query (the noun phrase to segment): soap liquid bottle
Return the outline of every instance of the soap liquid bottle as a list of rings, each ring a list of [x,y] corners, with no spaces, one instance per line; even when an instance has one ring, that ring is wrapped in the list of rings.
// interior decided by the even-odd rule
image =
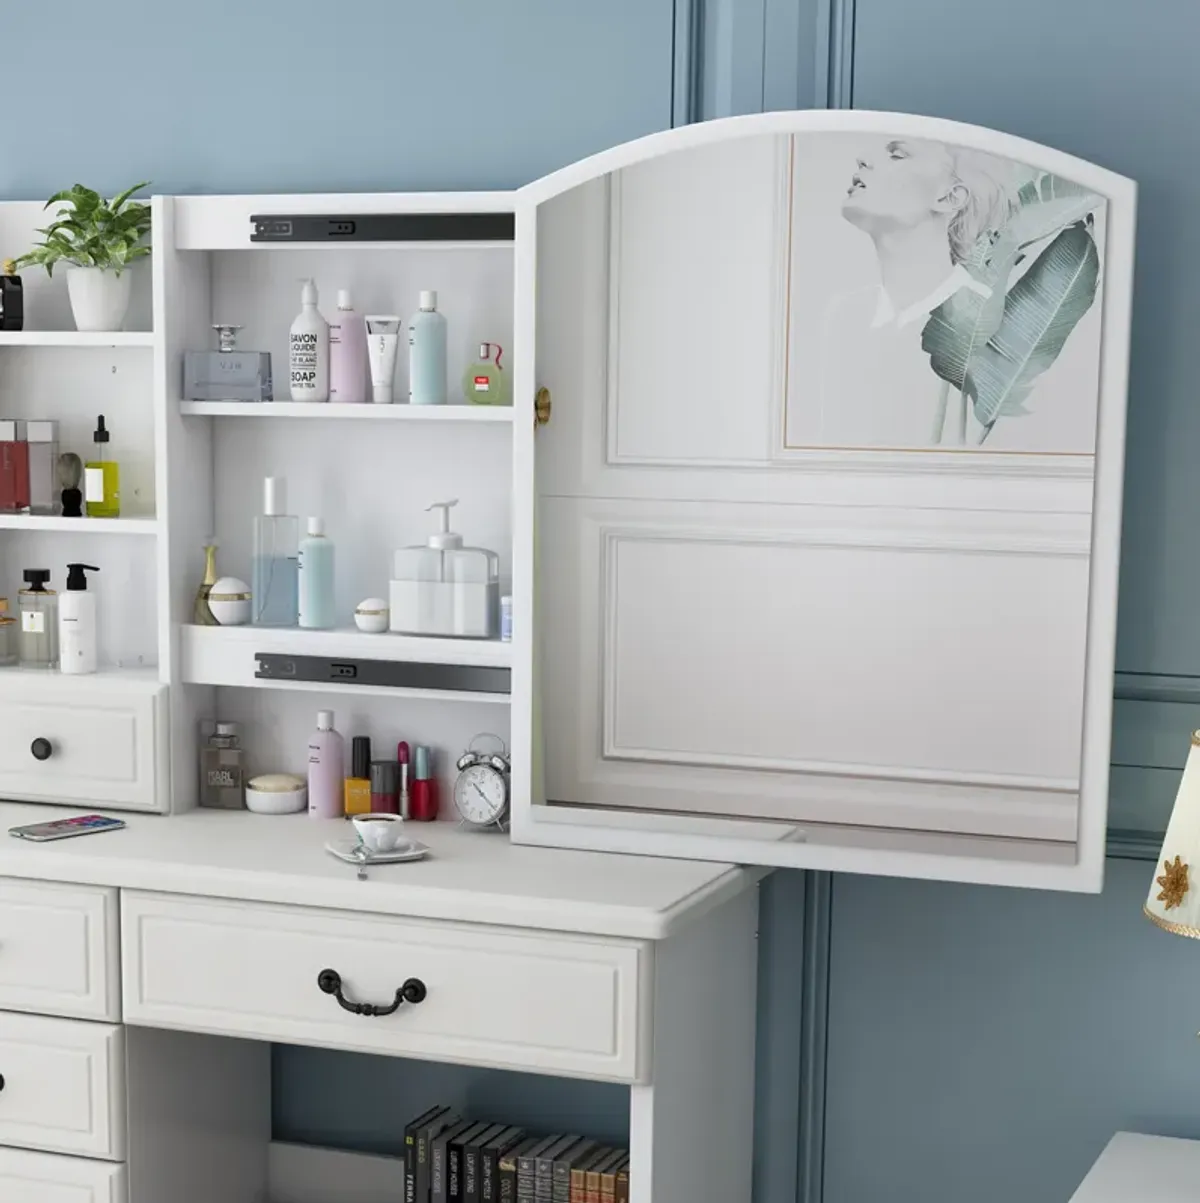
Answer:
[[[341,289],[338,293],[336,315],[329,327],[330,371],[330,402],[366,403],[369,382],[366,325],[364,318],[353,309],[350,291]]]
[[[510,374],[503,370],[501,364],[503,348],[497,343],[481,343],[479,353],[479,360],[467,366],[463,379],[463,392],[467,403],[506,406],[511,405]]]
[[[298,622],[298,517],[286,514],[286,483],[283,478],[267,477],[264,481],[264,513],[255,519],[252,582],[252,618],[255,625],[274,627],[292,627]]]
[[[411,317],[408,325],[409,345],[409,403],[416,405],[437,405],[446,403],[446,372],[447,338],[446,319],[437,310],[437,292],[430,290],[419,294],[419,311]]]
[[[308,812],[310,817],[323,819],[343,817],[344,740],[334,728],[334,711],[324,710],[318,712],[317,730],[308,740]]]
[[[307,525],[307,536],[299,545],[299,626],[308,629],[328,629],[334,627],[336,615],[334,597],[334,544],[324,533],[323,520],[319,517],[309,517]]]
[[[296,402],[327,402],[329,398],[330,348],[329,326],[318,310],[318,293],[314,280],[308,279],[302,289],[302,310],[291,326],[289,341],[289,369],[292,400]]]
[[[67,564],[68,571],[66,590],[60,600],[58,612],[60,671],[65,674],[88,674],[97,672],[97,628],[95,595],[88,592],[85,571],[100,571],[96,566],[78,563]]]
[[[19,660],[23,666],[52,667],[58,659],[57,593],[44,587],[51,577],[49,570],[24,570],[23,577],[28,586],[18,594],[21,623],[19,646]]]
[[[84,473],[86,512],[88,517],[115,518],[120,514],[119,465],[110,457],[109,444],[112,434],[106,427],[104,415],[99,415],[93,438],[95,449],[93,459],[86,463]]]

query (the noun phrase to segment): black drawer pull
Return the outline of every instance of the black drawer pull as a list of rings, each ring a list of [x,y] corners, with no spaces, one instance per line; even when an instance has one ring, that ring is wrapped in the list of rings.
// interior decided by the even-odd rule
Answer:
[[[427,988],[421,980],[416,978],[408,978],[396,992],[393,1002],[389,1005],[378,1005],[366,1003],[354,1003],[346,999],[342,991],[342,979],[336,970],[326,969],[318,974],[317,985],[322,992],[334,996],[341,1007],[348,1012],[368,1017],[386,1016],[396,1012],[403,1003],[415,1005],[423,1001],[427,994]]]
[[[33,756],[36,760],[43,761],[50,759],[53,751],[53,747],[50,741],[43,737],[37,737],[32,741],[30,749]]]

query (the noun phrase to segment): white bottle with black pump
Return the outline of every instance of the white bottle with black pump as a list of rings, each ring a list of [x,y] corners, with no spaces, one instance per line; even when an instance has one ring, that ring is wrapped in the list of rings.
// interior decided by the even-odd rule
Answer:
[[[88,674],[97,672],[97,632],[95,595],[88,592],[85,571],[100,571],[94,566],[77,563],[67,565],[68,573],[66,588],[60,598],[58,622],[59,627],[60,671],[65,674]]]

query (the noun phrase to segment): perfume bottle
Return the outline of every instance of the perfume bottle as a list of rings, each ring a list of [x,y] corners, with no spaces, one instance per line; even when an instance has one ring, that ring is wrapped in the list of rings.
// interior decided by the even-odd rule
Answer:
[[[23,329],[23,289],[21,277],[17,275],[15,261],[6,258],[0,265],[0,331],[19,331]]]
[[[19,658],[22,665],[52,668],[58,661],[58,638],[57,593],[44,587],[51,577],[49,570],[24,570],[23,578],[28,587],[19,591],[19,606],[21,622]]]
[[[209,604],[209,598],[217,581],[215,556],[217,548],[215,544],[209,544],[204,547],[205,557],[205,571],[195,599],[193,613],[193,624],[204,626],[213,626],[220,625],[214,616]]]
[[[29,453],[26,422],[14,420],[0,420],[0,511],[10,513],[28,510],[30,501]]]
[[[464,396],[468,403],[507,406],[511,405],[510,375],[501,368],[503,349],[498,343],[481,343],[479,353],[479,360],[467,366],[463,379]]]
[[[297,516],[286,514],[285,479],[277,477],[267,477],[264,481],[264,513],[255,519],[254,532],[252,596],[252,620],[255,625],[278,627],[296,626],[298,619],[298,558],[299,526]]]
[[[106,427],[104,415],[99,415],[93,437],[95,447],[94,458],[85,464],[84,485],[87,517],[116,518],[120,514],[119,465],[110,456],[109,444],[111,435]]]
[[[184,358],[183,398],[196,401],[237,401],[258,402],[271,400],[273,395],[271,357],[269,352],[242,351],[236,348],[236,337],[241,325],[217,324],[212,327],[218,334],[218,351],[186,351]]]
[[[58,424],[54,421],[29,421],[27,425],[29,472],[29,509],[31,513],[50,515],[58,511],[59,494],[58,483]]]
[[[245,805],[243,778],[243,751],[240,745],[237,724],[229,722],[218,722],[213,733],[201,750],[200,806],[227,809],[242,809]]]

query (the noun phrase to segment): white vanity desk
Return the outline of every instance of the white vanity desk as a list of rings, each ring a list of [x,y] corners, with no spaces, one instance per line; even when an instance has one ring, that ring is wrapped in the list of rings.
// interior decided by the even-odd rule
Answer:
[[[725,1203],[749,1198],[750,1165],[727,1157],[730,1147],[752,1147],[757,875],[730,866],[529,848],[440,824],[421,830],[435,854],[424,862],[372,869],[366,883],[322,848],[339,823],[197,811],[170,818],[129,816],[127,830],[41,846],[4,837],[0,852],[0,1198],[36,1203],[254,1203],[269,1201],[270,1042],[275,1041],[628,1083],[630,1090],[631,1197],[642,1203]],[[350,1014],[317,986],[324,969],[338,971],[348,1000],[388,1004],[407,978],[420,978],[428,997],[382,1018]],[[2,827],[61,816],[61,809],[7,803],[0,808]]]

